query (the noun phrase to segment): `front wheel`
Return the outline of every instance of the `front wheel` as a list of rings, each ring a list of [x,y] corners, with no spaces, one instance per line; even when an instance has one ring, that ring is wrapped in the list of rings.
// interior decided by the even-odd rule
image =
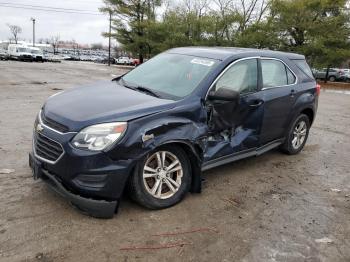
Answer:
[[[189,190],[191,182],[191,171],[189,159],[184,151],[179,146],[164,146],[149,154],[142,160],[137,165],[129,182],[131,197],[137,202],[143,206],[152,209],[160,209],[172,206],[180,202]]]
[[[301,114],[295,119],[293,123],[290,127],[284,143],[281,147],[281,150],[286,153],[290,155],[298,154],[302,149],[303,149],[308,137],[310,126],[310,121],[307,115],[303,114]]]

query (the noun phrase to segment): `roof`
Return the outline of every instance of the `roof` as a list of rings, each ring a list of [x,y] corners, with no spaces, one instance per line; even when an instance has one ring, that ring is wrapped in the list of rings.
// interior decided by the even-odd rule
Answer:
[[[299,54],[261,49],[246,48],[228,47],[179,47],[181,48],[176,48],[168,50],[167,52],[172,53],[182,54],[195,56],[219,60],[224,60],[233,56],[237,55],[237,56],[241,55],[248,56],[264,56],[277,58],[286,57],[290,59],[305,59],[305,57]]]

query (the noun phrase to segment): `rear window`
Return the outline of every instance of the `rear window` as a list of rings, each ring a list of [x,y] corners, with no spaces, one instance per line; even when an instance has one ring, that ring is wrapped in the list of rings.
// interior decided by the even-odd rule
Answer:
[[[285,66],[285,64],[277,60],[269,59],[270,60],[262,59],[261,62],[262,72],[263,84],[263,88],[267,88],[283,86],[293,84],[295,83],[296,79],[292,72]]]
[[[305,60],[293,60],[302,72],[303,72],[308,76],[312,78],[314,78],[313,74],[309,66]]]

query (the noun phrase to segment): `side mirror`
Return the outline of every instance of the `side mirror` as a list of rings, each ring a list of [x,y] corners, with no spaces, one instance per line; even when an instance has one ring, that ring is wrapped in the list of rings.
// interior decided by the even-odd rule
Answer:
[[[221,101],[234,102],[239,103],[240,99],[240,95],[239,92],[223,87],[215,91],[210,91],[208,95],[208,99],[212,101],[218,100]]]

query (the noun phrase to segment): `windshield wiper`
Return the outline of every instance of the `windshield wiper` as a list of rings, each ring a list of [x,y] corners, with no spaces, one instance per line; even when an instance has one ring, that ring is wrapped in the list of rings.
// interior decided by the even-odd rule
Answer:
[[[161,96],[152,90],[146,87],[141,86],[137,86],[136,88],[135,86],[135,89],[140,91],[143,92],[149,93],[149,94],[158,98]]]
[[[141,92],[147,93],[155,97],[160,98],[160,95],[158,94],[154,91],[149,88],[141,86],[135,86],[131,85],[128,83],[122,78],[119,80],[121,81],[123,86],[130,89],[137,91],[137,90]]]
[[[119,81],[122,82],[122,85],[127,88],[134,90],[136,90],[136,88],[135,87],[128,84],[126,82],[123,78],[120,78]]]

